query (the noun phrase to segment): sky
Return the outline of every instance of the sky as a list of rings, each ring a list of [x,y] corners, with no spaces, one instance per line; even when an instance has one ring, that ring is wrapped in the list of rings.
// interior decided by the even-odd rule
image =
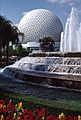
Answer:
[[[6,17],[7,19],[11,20],[13,24],[18,24],[20,20],[25,13],[34,9],[38,9],[39,8],[51,10],[53,12],[54,12],[55,15],[58,16],[61,21],[64,27],[66,22],[66,21],[69,14],[70,14],[71,10],[72,7],[76,7],[78,10],[79,18],[81,23],[81,0],[0,0],[0,15],[2,15]]]

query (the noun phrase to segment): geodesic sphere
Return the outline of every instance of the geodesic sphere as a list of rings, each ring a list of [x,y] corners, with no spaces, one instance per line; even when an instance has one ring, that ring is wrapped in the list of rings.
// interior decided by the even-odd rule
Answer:
[[[61,33],[63,30],[63,28],[61,22],[57,16],[55,15],[54,14],[54,13],[48,10],[44,9],[36,9],[34,10],[33,10],[29,12],[28,12],[23,16],[18,25],[19,30],[23,33],[24,33],[24,38],[23,43],[32,42],[39,42],[39,39],[41,39],[45,37],[51,37],[55,42],[59,42],[60,41],[60,37]]]

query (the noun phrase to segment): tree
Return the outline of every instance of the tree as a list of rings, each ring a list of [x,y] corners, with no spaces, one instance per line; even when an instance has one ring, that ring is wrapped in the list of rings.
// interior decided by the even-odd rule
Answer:
[[[8,65],[8,53],[9,43],[12,39],[11,40],[12,36],[12,29],[11,22],[6,19],[5,20],[4,29],[5,27],[4,36],[5,36],[3,42],[3,47],[7,48],[6,49],[6,62]]]
[[[8,53],[9,43],[11,40],[12,44],[18,43],[19,42],[19,38],[18,37],[19,31],[17,27],[12,25],[12,22],[11,21],[6,19],[5,17],[1,16],[0,17],[0,62],[1,60],[1,50],[3,48],[1,47],[6,48],[6,61],[8,64]]]
[[[12,44],[13,47],[13,44],[18,44],[19,42],[18,34],[20,34],[20,33],[17,27],[16,26],[12,26],[11,24],[11,28],[10,30],[8,26],[8,31],[9,29],[8,33],[9,33],[5,38],[6,42],[5,40],[6,52],[6,59],[7,65],[9,60],[8,59],[9,55],[8,50],[9,52],[9,42],[13,43]]]
[[[5,38],[5,34],[6,32],[5,31],[6,27],[6,23],[7,21],[5,17],[1,16],[0,17],[0,66],[1,64],[1,50],[3,46]],[[8,23],[9,23],[9,22],[8,21]]]
[[[45,52],[49,52],[54,51],[54,44],[55,44],[54,40],[50,37],[44,37],[43,39],[39,39],[40,44],[41,48],[42,51]]]

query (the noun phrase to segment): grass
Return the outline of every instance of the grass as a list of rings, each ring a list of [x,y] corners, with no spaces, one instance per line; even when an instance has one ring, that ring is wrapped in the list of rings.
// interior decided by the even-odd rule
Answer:
[[[37,107],[37,108],[41,108],[45,107],[48,113],[52,112],[53,113],[56,115],[62,113],[60,112],[64,112],[67,116],[68,114],[72,115],[76,115],[75,114],[77,115],[81,113],[81,102],[79,101],[75,102],[77,101],[60,100],[56,101],[58,100],[48,100],[40,98],[39,98],[32,96],[19,94],[13,93],[4,93],[0,91],[0,98],[6,98],[7,101],[9,101],[9,99],[12,99],[15,104],[20,101],[23,101],[23,106],[30,109],[33,109]]]

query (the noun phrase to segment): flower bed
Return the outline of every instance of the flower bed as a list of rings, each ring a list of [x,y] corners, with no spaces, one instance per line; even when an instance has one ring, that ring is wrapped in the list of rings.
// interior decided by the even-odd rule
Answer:
[[[74,116],[76,115],[66,115],[63,113],[62,112],[59,116],[59,113],[56,117],[56,114],[55,116],[53,112],[52,114],[50,110],[50,113],[47,112],[46,108],[37,108],[31,109],[31,105],[30,108],[25,107],[24,109],[23,104],[23,103],[24,102],[20,101],[16,104],[14,104],[12,100],[8,101],[6,101],[2,99],[0,99],[0,120],[81,120],[81,116],[80,115]]]

